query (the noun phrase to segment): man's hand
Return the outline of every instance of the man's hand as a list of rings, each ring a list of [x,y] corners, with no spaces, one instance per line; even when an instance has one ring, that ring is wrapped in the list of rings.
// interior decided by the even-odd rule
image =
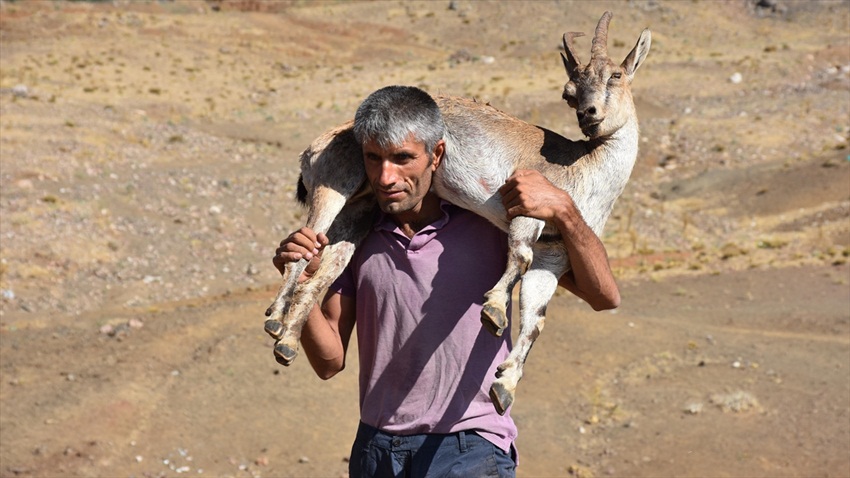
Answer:
[[[537,170],[519,170],[509,177],[499,191],[502,196],[502,202],[508,214],[509,219],[522,215],[548,221],[552,220],[569,209],[575,209],[572,199],[568,193],[556,187]]]
[[[606,251],[602,243],[586,223],[569,194],[555,186],[539,172],[535,170],[517,170],[499,190],[502,195],[502,201],[510,219],[522,215],[550,222],[558,228],[570,261],[570,270],[560,278],[559,284],[587,302],[596,310],[617,308],[620,302],[619,291],[610,268]]]
[[[316,271],[320,264],[321,252],[328,243],[328,238],[322,233],[315,233],[311,228],[304,227],[294,232],[281,242],[273,259],[273,263],[278,270],[283,274],[286,264],[304,259],[310,262],[299,279],[300,283],[310,278]]]

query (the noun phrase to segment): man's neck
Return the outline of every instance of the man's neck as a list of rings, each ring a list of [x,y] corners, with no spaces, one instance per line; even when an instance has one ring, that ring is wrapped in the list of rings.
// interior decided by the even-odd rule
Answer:
[[[408,238],[412,238],[416,233],[426,226],[432,223],[442,215],[442,211],[440,205],[440,198],[430,191],[417,207],[403,213],[392,215],[394,221]]]

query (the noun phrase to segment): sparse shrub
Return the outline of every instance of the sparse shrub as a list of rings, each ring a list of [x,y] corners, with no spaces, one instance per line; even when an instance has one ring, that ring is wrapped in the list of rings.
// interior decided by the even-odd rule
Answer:
[[[727,243],[721,248],[720,255],[722,260],[725,260],[743,255],[744,255],[748,252],[737,245],[733,243]]]
[[[773,239],[764,239],[757,242],[757,247],[761,249],[779,249],[787,245],[789,243],[785,240]]]

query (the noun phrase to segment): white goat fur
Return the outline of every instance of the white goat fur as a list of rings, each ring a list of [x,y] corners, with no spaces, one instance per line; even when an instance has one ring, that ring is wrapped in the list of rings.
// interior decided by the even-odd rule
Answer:
[[[618,196],[622,193],[635,162],[638,149],[638,124],[630,87],[634,74],[649,52],[651,40],[649,29],[643,31],[636,45],[620,66],[607,59],[607,28],[612,14],[605,12],[596,29],[590,62],[582,67],[572,49],[572,39],[580,33],[565,33],[563,61],[570,79],[565,86],[563,97],[577,112],[581,128],[590,139],[576,142],[508,115],[488,105],[457,97],[435,96],[447,126],[445,158],[435,174],[433,186],[439,197],[483,216],[509,234],[509,254],[506,271],[497,285],[487,293],[481,322],[497,336],[507,327],[506,309],[513,286],[522,278],[520,297],[520,331],[509,358],[499,366],[490,394],[498,413],[504,413],[510,405],[530,349],[543,327],[546,307],[556,289],[558,280],[570,268],[566,251],[557,229],[543,221],[521,216],[509,221],[497,190],[517,169],[536,169],[557,186],[570,194],[589,227],[599,236]],[[327,234],[330,243],[323,252],[320,268],[310,280],[298,285],[297,280],[308,263],[304,260],[287,265],[279,294],[267,312],[266,331],[276,339],[275,355],[278,361],[287,366],[296,356],[301,330],[313,305],[348,263],[357,245],[368,232],[375,201],[365,177],[361,146],[354,140],[352,120],[320,136],[301,156],[302,179],[307,191],[309,210],[306,226]]]

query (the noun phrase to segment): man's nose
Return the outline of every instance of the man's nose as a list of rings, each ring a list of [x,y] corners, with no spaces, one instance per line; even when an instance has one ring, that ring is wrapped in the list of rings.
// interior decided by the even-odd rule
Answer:
[[[395,184],[397,181],[398,177],[395,165],[389,161],[383,161],[381,164],[381,169],[379,177],[379,184],[383,186],[389,186]]]

